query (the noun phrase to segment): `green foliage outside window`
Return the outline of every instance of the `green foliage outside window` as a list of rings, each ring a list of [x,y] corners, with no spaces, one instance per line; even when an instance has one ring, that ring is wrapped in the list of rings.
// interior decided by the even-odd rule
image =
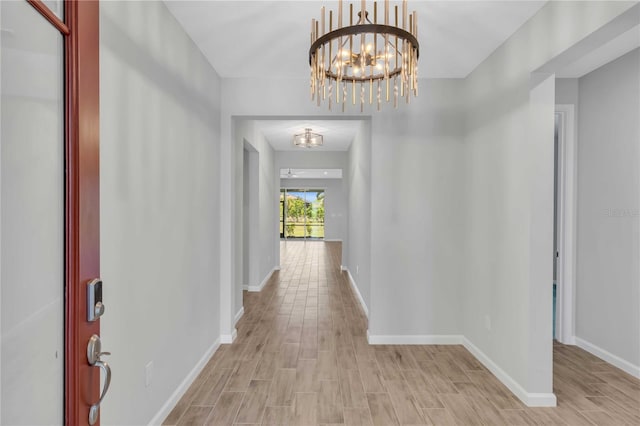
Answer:
[[[325,217],[324,198],[324,191],[291,191],[287,191],[285,203],[286,207],[281,205],[281,219],[282,217],[282,210],[286,209],[286,231],[285,236],[300,238],[305,237],[320,238],[324,238],[324,221]],[[284,192],[281,192],[281,200],[284,200]]]

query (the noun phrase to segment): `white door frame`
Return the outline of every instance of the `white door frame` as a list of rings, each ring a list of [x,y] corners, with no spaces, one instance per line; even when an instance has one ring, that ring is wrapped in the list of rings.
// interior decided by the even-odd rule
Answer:
[[[577,152],[575,106],[570,104],[562,105],[556,105],[555,111],[558,117],[558,180],[557,233],[557,249],[558,253],[556,279],[557,288],[556,301],[556,336],[560,343],[575,345],[575,308],[576,270],[576,237],[577,215]]]

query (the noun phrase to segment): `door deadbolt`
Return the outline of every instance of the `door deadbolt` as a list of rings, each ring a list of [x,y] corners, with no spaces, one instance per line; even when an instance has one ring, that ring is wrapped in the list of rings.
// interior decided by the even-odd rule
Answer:
[[[99,279],[93,279],[88,283],[87,292],[87,321],[93,322],[99,319],[103,314],[105,309],[104,305],[102,301],[102,281]]]

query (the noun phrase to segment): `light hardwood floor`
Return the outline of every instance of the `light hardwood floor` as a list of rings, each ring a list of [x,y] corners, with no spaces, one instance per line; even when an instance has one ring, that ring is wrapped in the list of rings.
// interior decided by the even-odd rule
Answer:
[[[462,346],[369,346],[366,340],[367,323],[344,274],[340,272],[341,243],[303,242],[281,243],[282,270],[274,275],[261,293],[244,293],[245,316],[237,324],[238,336],[234,344],[221,346],[166,420],[164,425],[223,425],[246,424],[281,425],[591,425],[640,425],[640,381],[580,349],[558,344],[554,345],[554,390],[558,398],[558,408],[527,408]]]

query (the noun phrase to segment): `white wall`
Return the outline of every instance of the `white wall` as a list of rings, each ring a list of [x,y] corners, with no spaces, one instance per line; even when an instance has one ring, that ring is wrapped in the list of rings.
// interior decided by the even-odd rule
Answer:
[[[274,268],[278,267],[278,258],[275,249],[279,237],[278,228],[278,207],[279,187],[275,178],[279,175],[275,167],[275,157],[274,150],[261,133],[255,130],[254,120],[237,120],[235,128],[235,150],[237,155],[242,155],[243,145],[249,145],[254,152],[250,152],[249,167],[249,197],[252,208],[249,214],[250,238],[249,257],[245,259],[236,258],[237,266],[241,267],[244,262],[248,262],[249,272],[249,283],[242,283],[241,269],[237,270],[235,305],[236,313],[242,308],[242,290],[243,284],[247,284],[251,290],[255,290],[268,279]],[[239,176],[236,182],[236,217],[242,217],[242,194],[244,185]],[[242,233],[241,229],[236,231],[240,242]],[[243,172],[240,168],[235,174]]]
[[[101,79],[101,264],[106,312],[101,322],[103,350],[113,352],[109,359],[114,376],[102,409],[102,424],[137,425],[146,424],[157,414],[182,382],[210,350],[220,335],[218,304],[220,291],[219,280],[219,172],[218,168],[220,127],[220,79],[162,2],[103,2],[100,9]],[[153,382],[145,388],[145,365],[153,361]]]
[[[579,79],[578,162],[577,274],[576,291],[576,337],[581,339],[635,366],[636,374],[640,374],[640,299],[639,204],[640,186],[639,182],[640,100],[640,50],[637,49]]]
[[[327,168],[342,169],[344,177],[348,161],[348,155],[347,151],[309,151],[308,149],[305,151],[277,151],[275,159],[276,163],[276,167],[283,168],[303,168],[318,169]]]
[[[420,96],[408,105],[401,104],[397,110],[377,116],[372,122],[371,175],[371,296],[369,331],[375,341],[385,342],[384,338],[375,336],[415,336],[416,342],[426,342],[434,336],[461,335],[460,291],[462,256],[462,159],[463,115],[462,110],[463,80],[420,80]]]
[[[343,247],[343,263],[349,271],[369,315],[371,315],[371,232],[371,126],[370,119],[361,123],[360,128],[351,145],[348,154],[348,171],[346,175],[348,186],[348,242],[347,247]]]
[[[576,105],[577,107],[579,96],[578,85],[579,79],[575,78],[560,78],[556,80],[555,85],[556,91],[555,96],[556,104],[561,105],[561,104],[568,105]]]
[[[464,169],[466,186],[465,227],[465,280],[463,291],[464,334],[471,343],[500,369],[513,388],[532,403],[553,404],[552,389],[551,329],[552,311],[552,225],[553,201],[553,132],[546,132],[553,127],[554,92],[546,81],[531,91],[532,73],[634,5],[630,2],[549,2],[488,58],[466,80],[467,104]],[[536,82],[544,80],[545,76],[534,76]]]

